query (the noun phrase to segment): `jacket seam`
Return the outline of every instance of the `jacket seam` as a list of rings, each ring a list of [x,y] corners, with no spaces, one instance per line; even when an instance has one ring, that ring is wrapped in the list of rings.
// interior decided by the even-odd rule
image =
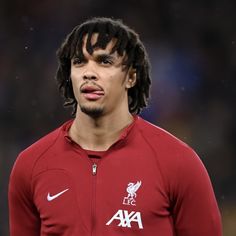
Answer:
[[[143,131],[139,129],[140,133],[142,137],[148,145],[154,154],[155,158],[154,157],[157,167],[157,168],[160,172],[160,175],[165,188],[167,191],[167,195],[164,197],[168,197],[169,193],[170,193],[169,189],[167,185],[167,181],[165,180],[164,175],[161,168],[160,164],[157,157],[158,155],[150,142],[148,141],[143,133]]]
[[[33,172],[37,163],[42,156],[53,146],[54,146],[54,145],[58,139],[59,136],[61,132],[61,130],[58,130],[58,133],[54,141],[39,155],[35,161],[32,168],[30,176],[30,188],[31,198],[33,201],[33,185],[32,187],[33,179]]]

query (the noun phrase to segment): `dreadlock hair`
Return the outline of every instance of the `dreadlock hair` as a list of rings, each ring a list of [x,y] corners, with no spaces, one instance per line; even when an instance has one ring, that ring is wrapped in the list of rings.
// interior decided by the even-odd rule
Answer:
[[[136,84],[128,90],[129,111],[133,114],[139,114],[143,108],[147,106],[151,82],[150,75],[150,66],[147,54],[144,45],[140,40],[138,34],[126,25],[121,22],[123,21],[109,18],[96,17],[86,21],[80,25],[75,27],[70,34],[68,34],[65,40],[57,51],[57,56],[59,61],[59,65],[57,70],[56,77],[59,89],[64,99],[64,107],[73,106],[72,115],[75,115],[77,110],[77,102],[74,95],[70,77],[71,69],[71,59],[78,55],[83,56],[82,48],[83,46],[83,38],[87,34],[86,49],[91,56],[95,48],[105,49],[108,43],[115,37],[116,41],[111,51],[111,54],[117,51],[118,55],[123,56],[126,52],[126,56],[123,62],[126,68],[132,67],[136,72]],[[97,41],[94,46],[91,43],[91,38],[94,33],[98,33]]]

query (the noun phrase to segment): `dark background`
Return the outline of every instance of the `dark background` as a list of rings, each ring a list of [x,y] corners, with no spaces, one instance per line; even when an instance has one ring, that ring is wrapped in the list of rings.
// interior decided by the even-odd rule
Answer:
[[[64,110],[62,106],[62,100],[58,93],[54,77],[57,66],[55,53],[65,35],[70,32],[75,25],[92,16],[112,16],[116,18],[120,18],[138,32],[148,51],[152,65],[152,77],[153,81],[151,105],[141,114],[144,118],[166,129],[194,148],[201,158],[207,168],[213,184],[222,215],[225,236],[236,236],[236,155],[235,97],[236,91],[236,0],[230,0],[199,0],[195,1],[183,0],[143,0],[139,1],[131,0],[108,1],[82,0],[73,1],[65,0],[51,1],[47,0],[35,1],[0,1],[0,151],[0,236],[8,235],[8,219],[7,190],[10,171],[18,153],[36,140],[61,124],[70,117],[70,110]]]

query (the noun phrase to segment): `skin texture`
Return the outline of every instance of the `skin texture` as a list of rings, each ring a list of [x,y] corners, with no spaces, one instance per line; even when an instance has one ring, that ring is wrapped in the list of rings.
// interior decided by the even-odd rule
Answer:
[[[110,54],[112,48],[115,42],[115,38],[110,42],[105,49],[96,48],[91,56],[84,47],[88,36],[84,36],[84,41],[83,50],[84,58],[73,58],[71,62],[71,77],[74,94],[78,103],[78,107],[76,117],[69,132],[69,134],[73,140],[79,144],[82,148],[91,150],[102,151],[107,150],[118,138],[123,129],[132,123],[133,118],[128,109],[128,89],[135,85],[136,77],[135,71],[130,68],[126,70],[122,64],[125,56],[121,57],[116,53]],[[94,34],[91,40],[92,44],[95,44],[97,39],[98,34]]]

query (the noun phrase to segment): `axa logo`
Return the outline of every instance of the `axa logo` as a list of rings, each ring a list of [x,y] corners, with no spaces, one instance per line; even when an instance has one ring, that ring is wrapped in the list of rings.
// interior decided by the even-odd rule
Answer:
[[[141,219],[141,214],[142,213],[133,211],[129,213],[127,210],[118,210],[114,215],[106,224],[106,225],[110,225],[114,221],[119,224],[116,226],[125,227],[131,228],[134,223],[138,225],[139,229],[143,229],[142,218]]]
[[[142,183],[141,181],[137,181],[137,183],[129,183],[127,189],[126,189],[128,194],[127,197],[124,197],[123,202],[124,205],[131,205],[135,206],[136,205],[135,201],[136,202],[135,198],[137,197],[137,193],[136,193],[137,191],[140,187]]]

